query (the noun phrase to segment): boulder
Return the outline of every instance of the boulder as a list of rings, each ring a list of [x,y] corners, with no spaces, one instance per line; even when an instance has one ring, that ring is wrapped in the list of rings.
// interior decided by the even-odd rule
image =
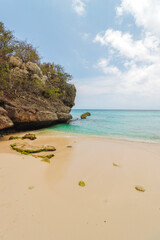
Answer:
[[[48,79],[49,78],[45,75],[43,75],[41,79],[42,83],[44,83],[45,84]]]
[[[36,139],[36,135],[34,134],[29,133],[25,134],[22,138],[22,139],[26,139],[35,140]]]
[[[81,119],[86,119],[87,115],[83,114],[81,115]]]
[[[9,62],[10,64],[15,67],[19,67],[19,69],[22,65],[22,61],[19,57],[11,56],[10,55]]]
[[[13,149],[19,152],[24,153],[22,152],[29,153],[36,153],[46,151],[54,151],[56,150],[54,146],[47,145],[39,146],[33,146],[27,143],[17,143],[9,145],[13,148],[11,149]]]
[[[91,116],[91,113],[90,112],[86,112],[85,115],[87,116]]]
[[[11,119],[8,117],[7,112],[6,110],[1,107],[0,108],[0,130],[3,129],[12,127],[14,125]]]
[[[86,117],[91,115],[91,113],[89,112],[85,112],[87,113],[83,113],[81,116],[81,119],[86,119]]]
[[[58,121],[61,122],[66,122],[70,120],[71,118],[72,120],[72,115],[69,113],[57,113]]]
[[[41,81],[41,79],[37,74],[33,74],[31,77],[32,80],[36,80]]]
[[[24,69],[20,69],[19,67],[14,67],[16,68],[12,69],[11,74],[11,78],[18,79],[16,78],[21,79],[23,79],[21,80],[27,79],[28,75],[28,71]]]
[[[37,74],[37,75],[42,77],[43,75],[41,70],[39,66],[35,63],[31,62],[27,62],[26,65],[27,70],[33,74]]]

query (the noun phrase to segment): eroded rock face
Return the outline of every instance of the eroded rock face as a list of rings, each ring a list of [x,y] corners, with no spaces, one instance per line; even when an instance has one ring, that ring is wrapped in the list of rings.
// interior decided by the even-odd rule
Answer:
[[[50,90],[51,86],[49,84],[50,81],[57,82],[53,79],[51,79],[47,76],[42,74],[40,67],[36,64],[31,62],[24,63],[17,57],[11,56],[9,60],[11,65],[10,76],[10,89],[5,90],[5,95],[0,91],[0,130],[12,127],[17,130],[25,130],[36,129],[53,125],[53,124],[65,122],[69,121],[72,117],[70,113],[71,109],[74,105],[76,93],[75,85],[66,83],[65,84],[60,82],[51,89]],[[48,98],[42,95],[43,89],[48,89]],[[58,98],[54,92],[54,89],[60,89],[59,97]],[[58,75],[54,77],[58,79]]]
[[[37,64],[31,62],[27,62],[26,65],[27,70],[33,73],[33,74],[37,74],[38,76],[42,76],[42,72],[40,68]]]
[[[22,66],[22,62],[20,58],[19,57],[11,56],[10,56],[9,60],[10,64],[14,66],[15,67],[21,68],[20,67]]]
[[[1,106],[0,109],[0,130],[6,128],[12,127],[14,125],[11,119],[8,117],[7,112],[8,111],[4,110]]]

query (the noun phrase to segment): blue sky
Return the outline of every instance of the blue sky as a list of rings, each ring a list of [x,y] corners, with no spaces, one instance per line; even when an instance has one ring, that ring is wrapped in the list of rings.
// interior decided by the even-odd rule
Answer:
[[[17,38],[28,41],[38,48],[39,52],[42,57],[42,61],[53,61],[64,66],[66,71],[72,74],[74,78],[72,82],[76,85],[77,91],[76,103],[75,108],[92,108],[115,109],[160,109],[160,23],[160,0],[147,0],[143,1],[137,0],[44,0],[0,0],[0,21],[3,21],[7,28],[13,30]]]

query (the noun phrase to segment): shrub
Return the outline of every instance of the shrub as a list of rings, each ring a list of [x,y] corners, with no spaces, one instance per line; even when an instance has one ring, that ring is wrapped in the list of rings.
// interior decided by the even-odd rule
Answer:
[[[39,64],[40,60],[39,54],[38,53],[36,49],[37,48],[35,48],[30,44],[25,41],[16,41],[15,52],[15,56],[18,56],[24,63],[25,61],[25,63],[30,61],[31,62]]]
[[[51,96],[55,96],[53,97],[57,98],[62,94],[59,93],[59,89],[58,88],[56,89],[43,89],[42,88],[41,93],[44,98],[50,98]]]
[[[0,58],[5,59],[14,52],[15,48],[15,39],[12,32],[6,29],[3,23],[1,21],[0,23]]]

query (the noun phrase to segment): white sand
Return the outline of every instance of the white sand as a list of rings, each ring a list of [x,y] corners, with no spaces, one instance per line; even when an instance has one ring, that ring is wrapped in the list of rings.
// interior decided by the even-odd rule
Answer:
[[[67,137],[63,135],[48,136],[38,135],[38,139],[34,141],[26,140],[34,145],[43,144],[47,144],[54,145],[57,149],[55,155],[50,164],[43,162],[38,158],[22,155],[10,149],[9,145],[18,141],[4,141],[0,141],[0,240],[108,240],[160,240],[160,144],[153,144],[139,143],[111,140],[100,138],[86,136],[77,136]],[[146,190],[146,192],[138,192],[135,188],[136,185],[142,185]],[[83,180],[87,185],[83,188],[77,185],[80,180]],[[113,167],[113,163],[117,164],[121,167]],[[67,148],[66,145],[72,145],[72,148]]]

